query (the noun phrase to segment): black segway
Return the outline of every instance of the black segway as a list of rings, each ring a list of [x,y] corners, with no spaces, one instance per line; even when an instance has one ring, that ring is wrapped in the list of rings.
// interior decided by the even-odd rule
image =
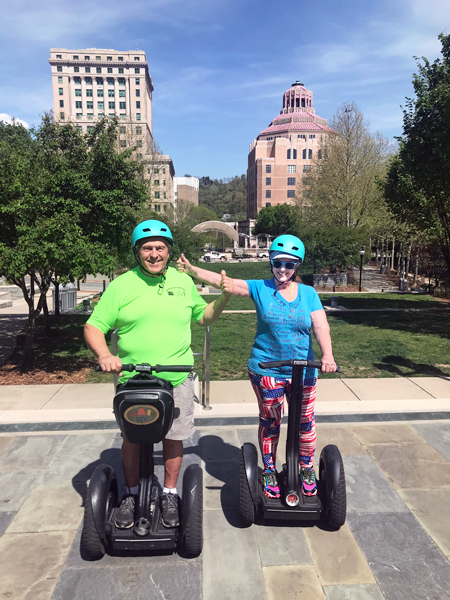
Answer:
[[[339,449],[334,445],[327,445],[321,452],[319,467],[318,494],[314,496],[306,496],[301,493],[299,473],[299,436],[303,396],[303,372],[306,367],[321,368],[321,363],[305,360],[288,360],[259,363],[260,368],[292,366],[292,391],[289,405],[288,428],[286,447],[286,462],[278,478],[278,483],[281,491],[280,498],[269,498],[264,494],[260,475],[261,471],[258,467],[258,451],[252,443],[245,443],[241,448],[240,471],[240,491],[239,506],[242,526],[249,526],[258,519],[305,520],[318,520],[322,517],[330,528],[337,529],[345,523],[346,515],[346,491],[344,467]]]
[[[93,560],[102,558],[106,551],[142,551],[175,550],[180,541],[188,555],[199,555],[202,549],[203,497],[202,483],[203,473],[199,465],[188,465],[183,476],[179,526],[170,529],[162,525],[159,502],[160,489],[154,475],[153,446],[164,438],[171,427],[174,416],[173,386],[166,380],[153,376],[152,372],[192,372],[193,366],[168,366],[143,364],[133,365],[122,365],[122,371],[135,371],[139,374],[130,379],[114,396],[114,413],[121,432],[130,443],[140,443],[139,494],[135,507],[134,527],[127,529],[119,529],[113,524],[119,495],[116,473],[110,465],[104,464],[97,466],[91,478],[86,499],[83,528],[81,540],[87,555]]]

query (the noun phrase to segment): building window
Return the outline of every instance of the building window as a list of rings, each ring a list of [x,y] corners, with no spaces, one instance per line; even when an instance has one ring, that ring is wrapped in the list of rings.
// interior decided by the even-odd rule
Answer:
[[[74,67],[74,72],[77,73],[79,72],[79,67],[77,66]]]
[[[271,206],[271,202],[266,202],[265,205],[266,207],[270,207]]]
[[[167,185],[166,184],[166,182],[164,179],[163,181],[163,186]]]
[[[125,90],[119,90],[119,97],[125,97]]]
[[[64,112],[60,112],[60,120],[64,120]]]
[[[107,61],[112,61],[112,56],[107,56]]]
[[[87,133],[92,133],[93,129],[93,126],[87,126]]]
[[[126,110],[126,102],[119,102],[119,109],[122,110]]]
[[[155,193],[155,199],[159,199],[160,197],[160,192],[158,191],[156,192]]]
[[[79,60],[79,56],[77,55],[73,55],[73,60]]]
[[[309,149],[308,152],[308,159],[312,159],[312,149]]]
[[[163,193],[163,198],[166,199],[166,192]],[[164,211],[166,211],[166,206],[164,206]]]
[[[77,131],[81,133],[82,133],[82,126],[76,126]]]
[[[102,71],[101,67],[96,67],[96,73],[102,73]]]
[[[93,117],[93,113],[87,113],[87,118],[92,119]]]
[[[89,109],[93,109],[93,101],[87,101],[86,104],[86,108]]]
[[[303,177],[302,180],[303,185],[309,185],[307,186],[311,185],[311,177]]]
[[[142,134],[142,127],[140,126],[136,126],[136,134]],[[156,173],[156,170],[155,171]]]
[[[99,118],[103,118],[105,116],[103,112],[100,113],[99,111],[98,116]]]
[[[82,113],[76,113],[76,117],[78,118],[82,118]]]
[[[296,173],[296,165],[288,165],[288,173]]]
[[[108,67],[107,69],[107,73],[113,73],[113,71],[112,67]]]
[[[108,103],[109,109],[115,109],[115,102],[110,102]]]
[[[96,60],[99,61],[101,60],[101,56],[96,56]]]
[[[118,84],[122,86],[123,85],[125,85],[125,78],[118,78]]]
[[[290,160],[291,158],[291,149],[288,149],[287,152],[287,159]]]
[[[135,91],[136,97],[139,97],[140,95],[140,90],[138,89],[136,90]]]
[[[90,77],[86,77],[85,80],[86,85],[92,85],[92,78]]]
[[[142,147],[142,140],[137,140],[136,142],[136,146],[138,147]]]
[[[321,160],[322,158],[322,151],[320,148],[318,151],[318,159]]]
[[[140,61],[140,57],[136,57],[135,55],[134,60],[135,61]]]
[[[296,160],[297,158],[297,150],[295,149],[293,149],[293,159]]]
[[[140,106],[140,101],[136,101],[136,108],[138,109],[142,108]]]
[[[139,74],[140,72],[140,68],[135,68],[134,70],[135,74]]]
[[[142,160],[142,154],[140,153],[136,155],[136,157],[138,160]]]
[[[290,198],[294,198],[295,196],[295,190],[287,190],[287,197]]]
[[[89,73],[91,72],[91,68],[89,67],[85,67],[85,73]]]
[[[99,85],[103,85],[104,81],[102,77],[97,77],[96,80],[96,84]]]
[[[154,180],[154,185],[159,186],[160,183],[159,180]]]
[[[120,126],[119,129],[119,133],[121,134],[125,134],[126,132],[126,126]]]
[[[118,69],[118,73],[121,74],[125,73],[124,72],[124,68],[123,67],[119,67]]]
[[[138,85],[140,85],[140,79],[138,78],[135,79],[135,84]]]
[[[141,120],[141,116],[140,113],[136,113],[136,120]]]
[[[154,174],[159,174],[159,169],[157,168],[154,169]]]
[[[300,134],[299,133],[298,138],[306,140],[306,135],[302,134]]]
[[[287,180],[287,185],[295,185],[295,177],[288,177]]]
[[[155,212],[160,212],[160,207],[161,209],[160,205],[155,204],[154,207]]]
[[[56,56],[57,59],[62,59],[62,55],[58,54]]]
[[[266,177],[266,185],[269,186],[271,185],[271,177]]]
[[[126,140],[120,140],[120,147],[126,147]]]
[[[81,77],[74,77],[74,84],[81,85]]]
[[[104,103],[103,101],[99,101],[98,103],[97,101],[97,107],[99,110],[103,110],[104,108]]]
[[[303,168],[303,172],[311,172],[311,165],[304,165]]]
[[[62,72],[62,66],[57,66],[57,72]]]
[[[76,96],[80,97],[81,95],[81,89],[75,89],[75,96]]]
[[[306,160],[306,149],[303,149],[302,154],[303,161],[304,160]]]
[[[58,84],[62,84],[63,83],[63,79],[62,77],[58,77]]]
[[[113,113],[109,113],[108,116],[111,117],[115,117],[115,114]]]
[[[308,198],[312,195],[311,194],[310,190],[303,190],[302,194],[303,196],[303,198]]]
[[[114,89],[110,90],[108,90],[108,97],[114,97],[115,93],[114,95]]]
[[[271,173],[271,165],[266,165],[266,173]]]
[[[309,139],[314,139],[315,138],[315,134],[311,134],[310,136],[309,134]]]
[[[162,174],[165,174],[165,168],[162,169]]]
[[[118,57],[118,61],[124,62],[123,61],[123,57]]]
[[[107,78],[107,84],[110,85],[114,85],[114,78]]]
[[[90,60],[90,56],[84,56],[84,59],[85,61],[89,61]]]
[[[271,190],[266,190],[266,195],[265,197],[270,199],[271,197]]]
[[[104,95],[104,90],[102,89],[97,89],[97,96],[99,97],[103,97]]]
[[[92,97],[93,95],[93,90],[91,89],[86,89],[86,96],[88,97]]]
[[[82,102],[80,101],[76,101],[76,108],[78,109],[82,109]]]
[[[63,108],[64,106],[64,101],[62,100],[60,100],[59,103],[60,108]]]

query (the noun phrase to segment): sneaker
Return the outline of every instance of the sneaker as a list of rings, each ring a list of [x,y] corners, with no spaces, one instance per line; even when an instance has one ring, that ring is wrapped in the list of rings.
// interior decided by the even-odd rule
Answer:
[[[280,491],[277,480],[277,475],[275,470],[263,471],[262,477],[263,489],[265,495],[271,498],[280,498]]]
[[[303,495],[309,496],[313,496],[317,494],[317,487],[315,473],[313,467],[307,468],[302,467],[300,470],[301,480],[301,491]]]
[[[176,494],[166,493],[162,493],[160,497],[162,516],[162,522],[165,527],[175,527],[179,525],[179,511],[178,513],[179,496]]]
[[[120,506],[116,512],[114,521],[117,528],[122,529],[126,529],[131,528],[134,524],[135,498],[136,497],[130,494],[126,494],[123,498]]]

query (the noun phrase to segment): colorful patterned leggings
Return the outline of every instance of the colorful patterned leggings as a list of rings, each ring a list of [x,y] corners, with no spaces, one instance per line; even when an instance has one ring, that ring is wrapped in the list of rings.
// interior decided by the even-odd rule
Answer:
[[[276,464],[276,454],[280,431],[280,427],[284,411],[284,394],[290,402],[291,392],[291,380],[287,379],[264,376],[255,373],[249,370],[249,377],[258,400],[259,410],[259,441],[263,462],[266,469],[274,469]],[[303,391],[304,396],[301,419],[299,442],[299,450],[300,466],[305,467],[312,467],[316,443],[314,411],[317,378],[305,379]]]

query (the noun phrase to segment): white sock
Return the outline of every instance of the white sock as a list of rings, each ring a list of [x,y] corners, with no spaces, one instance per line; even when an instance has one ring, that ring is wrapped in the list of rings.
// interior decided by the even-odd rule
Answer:
[[[139,484],[132,487],[129,487],[129,493],[132,495],[137,495],[139,492]]]
[[[177,494],[177,489],[175,488],[170,488],[164,487],[163,489],[163,493],[168,494]]]

